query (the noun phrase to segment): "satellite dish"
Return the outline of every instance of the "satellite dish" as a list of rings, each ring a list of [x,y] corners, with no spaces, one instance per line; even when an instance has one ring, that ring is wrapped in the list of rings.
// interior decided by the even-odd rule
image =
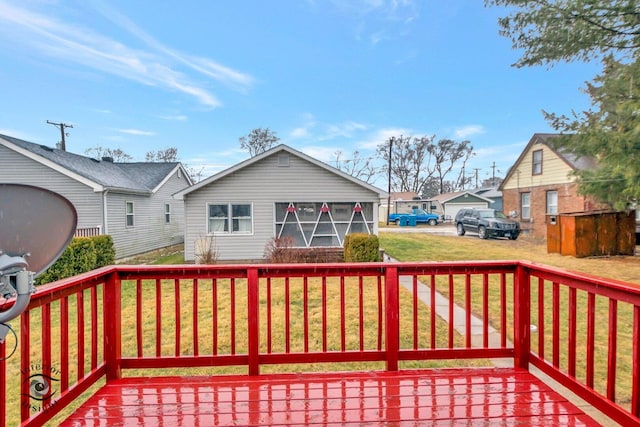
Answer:
[[[72,239],[76,229],[77,221],[77,214],[73,205],[65,198],[58,194],[51,191],[33,186],[17,184],[0,184],[0,251],[9,256],[22,256],[29,254],[26,258],[29,271],[33,272],[36,276],[42,273],[58,259]]]
[[[25,310],[29,303],[31,294],[36,291],[33,285],[33,278],[42,273],[59,258],[73,237],[77,223],[77,214],[72,204],[65,198],[51,191],[33,186],[17,184],[0,184],[0,296],[7,300],[15,296],[15,300],[8,310],[0,311],[0,344],[4,342],[6,335],[10,328],[6,323],[18,316]]]

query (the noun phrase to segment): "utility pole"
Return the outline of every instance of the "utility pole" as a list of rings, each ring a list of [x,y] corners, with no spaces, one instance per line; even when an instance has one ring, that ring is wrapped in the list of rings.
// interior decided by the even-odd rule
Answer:
[[[495,186],[495,177],[496,165],[494,161],[491,167],[492,169],[492,186]]]
[[[388,204],[386,224],[388,227],[389,223],[390,208],[391,198],[391,179],[392,153],[393,143],[395,139],[396,138],[392,136],[389,140],[389,148],[388,171],[388,197],[387,204]]]
[[[478,173],[480,169],[481,168],[474,168],[475,174],[475,187],[478,188]]]
[[[57,123],[47,120],[47,123],[55,126],[59,128],[60,129],[61,137],[60,148],[62,151],[66,151],[66,145],[65,136],[68,136],[65,131],[65,128],[73,128],[73,125],[64,123]]]

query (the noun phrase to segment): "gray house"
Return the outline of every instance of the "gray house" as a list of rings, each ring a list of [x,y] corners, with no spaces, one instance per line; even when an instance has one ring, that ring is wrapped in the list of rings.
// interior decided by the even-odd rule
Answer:
[[[263,258],[266,245],[275,238],[290,237],[295,247],[305,248],[316,247],[342,247],[347,234],[357,232],[378,234],[378,202],[386,193],[335,168],[284,145],[280,145],[253,157],[177,193],[175,197],[184,200],[186,216],[185,239],[185,260],[200,262],[204,251],[214,245],[217,260],[258,260]]]
[[[184,212],[182,200],[173,199],[172,194],[193,184],[180,162],[164,163],[115,163],[110,158],[96,159],[6,136],[0,134],[0,182],[27,184],[48,189],[64,196],[75,206],[78,214],[78,227],[76,235],[110,234],[113,238],[117,259],[183,242],[184,233]]]
[[[503,203],[502,192],[497,189],[497,187],[480,187],[472,190],[473,193],[489,199],[493,201],[490,207],[493,209],[500,211],[503,211]]]
[[[446,221],[453,220],[460,209],[467,208],[484,208],[493,207],[493,200],[482,195],[467,191],[462,191],[456,192],[442,194],[435,196],[430,199],[432,203],[439,205],[442,212],[443,217]]]

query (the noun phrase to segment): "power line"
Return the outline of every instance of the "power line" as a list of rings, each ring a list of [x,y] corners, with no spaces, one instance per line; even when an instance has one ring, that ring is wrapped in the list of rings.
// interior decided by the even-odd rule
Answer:
[[[68,135],[65,131],[66,128],[73,128],[73,125],[64,123],[57,123],[47,120],[46,122],[59,128],[61,135],[60,149],[63,151],[66,151],[66,145],[65,136],[69,136]]]

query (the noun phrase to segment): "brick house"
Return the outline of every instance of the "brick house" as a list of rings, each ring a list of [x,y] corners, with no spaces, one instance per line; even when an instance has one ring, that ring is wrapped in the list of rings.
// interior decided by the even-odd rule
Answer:
[[[595,167],[595,160],[587,158],[578,158],[555,148],[549,142],[559,134],[535,133],[514,164],[509,170],[499,189],[502,193],[505,214],[509,215],[520,221],[523,231],[534,237],[546,238],[546,227],[547,215],[592,211],[603,208],[603,206],[579,194],[575,178],[571,175],[571,171],[586,169]]]

